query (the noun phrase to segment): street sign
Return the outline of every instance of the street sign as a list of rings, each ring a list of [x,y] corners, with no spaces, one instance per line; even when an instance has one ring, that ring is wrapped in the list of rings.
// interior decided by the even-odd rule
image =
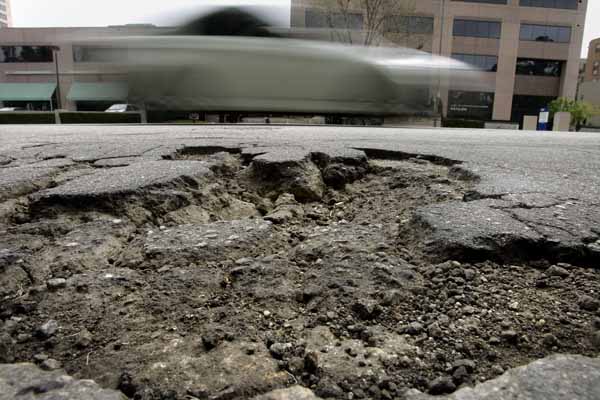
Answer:
[[[548,126],[549,118],[550,114],[548,109],[543,107],[540,111],[539,115],[538,124],[538,130],[544,131],[547,130]]]

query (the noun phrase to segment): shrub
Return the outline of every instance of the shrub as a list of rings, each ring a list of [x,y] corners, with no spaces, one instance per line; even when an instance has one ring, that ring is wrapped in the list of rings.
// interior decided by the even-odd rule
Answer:
[[[485,126],[485,122],[478,120],[459,119],[447,118],[442,119],[442,126],[449,128],[466,128],[483,129]]]
[[[94,112],[60,112],[61,124],[138,124],[141,122],[141,118],[140,114],[134,113],[116,113]]]
[[[54,113],[50,112],[0,112],[0,124],[55,124],[55,117]]]

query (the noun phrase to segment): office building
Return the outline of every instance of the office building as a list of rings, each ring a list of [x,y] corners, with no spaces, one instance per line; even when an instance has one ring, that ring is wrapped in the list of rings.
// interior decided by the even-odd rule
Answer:
[[[0,0],[0,28],[6,28],[12,26],[12,17],[10,5],[10,0]]]
[[[484,82],[489,89],[481,92],[466,91],[454,86],[451,79],[442,83],[440,95],[442,99],[443,113],[446,117],[521,122],[524,115],[537,115],[540,109],[557,97],[576,98],[581,49],[588,0],[423,0],[415,1],[405,0],[405,7],[400,9],[402,15],[387,15],[380,33],[385,39],[384,43],[411,47],[465,61],[484,73]],[[356,6],[341,11],[336,0],[292,0],[291,26],[301,28],[327,29],[343,33],[345,31],[365,31],[370,25],[367,14],[359,5],[365,2],[350,2]],[[334,40],[357,36],[336,34]]]
[[[600,81],[600,37],[590,42],[588,50],[588,57],[586,63],[585,73],[583,78],[584,82],[589,81]]]
[[[2,31],[2,46],[0,46],[0,106],[9,107],[20,107],[32,110],[51,110],[59,107],[63,109],[87,111],[103,111],[112,104],[125,102],[127,98],[126,71],[103,61],[93,49],[84,44],[78,43],[83,38],[97,38],[158,33],[163,29],[145,25],[127,25],[102,28],[7,28]]]
[[[600,111],[600,38],[590,41],[588,52],[588,57],[585,64],[585,69],[582,81],[579,86],[578,93],[578,99],[592,104]],[[600,116],[597,115],[587,122],[589,125],[600,128]]]

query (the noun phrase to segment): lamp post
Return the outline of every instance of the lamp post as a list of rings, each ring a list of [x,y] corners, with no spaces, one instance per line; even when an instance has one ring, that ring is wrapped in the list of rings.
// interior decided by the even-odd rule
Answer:
[[[441,108],[441,77],[440,75],[441,71],[438,71],[437,78],[437,92],[435,100],[435,110],[434,112],[435,116],[434,123],[434,127],[438,127],[438,116],[439,118],[439,125],[441,126],[442,115],[443,111]],[[439,47],[438,52],[439,56],[442,56],[443,42],[444,35],[445,15],[445,0],[440,0],[440,22],[441,20],[440,29]]]
[[[59,50],[60,52],[60,47],[58,46],[51,46],[55,63],[55,71],[57,87],[56,89],[57,101],[56,106],[57,109],[61,109],[61,99],[60,78],[59,70],[58,55]]]

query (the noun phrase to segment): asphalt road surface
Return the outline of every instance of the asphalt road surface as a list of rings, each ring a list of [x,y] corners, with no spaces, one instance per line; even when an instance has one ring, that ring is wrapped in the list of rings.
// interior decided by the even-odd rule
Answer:
[[[518,396],[534,400],[599,399],[600,352],[600,134],[478,130],[249,125],[221,126],[52,126],[0,126],[0,394],[59,393],[66,399],[229,399],[313,399],[317,398],[430,399],[429,395],[449,395],[443,399],[502,400]],[[65,378],[61,368],[76,379]]]

